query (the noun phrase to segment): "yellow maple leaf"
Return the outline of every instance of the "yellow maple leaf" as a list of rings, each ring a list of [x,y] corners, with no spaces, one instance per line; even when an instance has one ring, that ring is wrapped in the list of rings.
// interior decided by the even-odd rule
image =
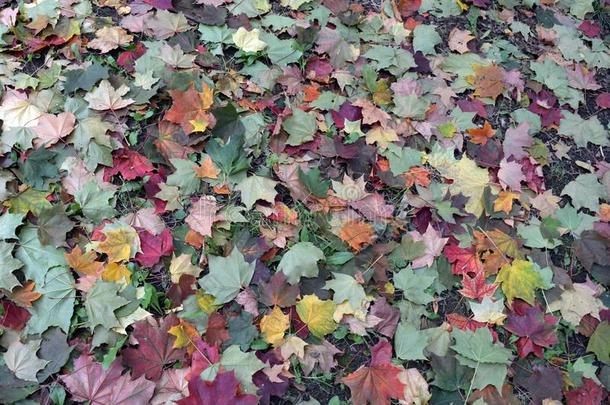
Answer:
[[[260,322],[260,326],[263,337],[266,342],[276,346],[280,345],[284,340],[284,334],[289,326],[289,317],[283,313],[279,307],[275,306],[270,314],[265,315]]]
[[[511,264],[507,264],[502,267],[498,273],[495,283],[500,284],[510,306],[515,297],[522,299],[531,305],[534,305],[535,295],[535,288],[544,288],[544,283],[541,275],[534,270],[533,263],[526,260],[516,259]]]
[[[215,304],[215,297],[209,294],[205,294],[202,290],[198,290],[195,295],[197,304],[200,309],[204,312],[209,315],[216,311],[220,306]]]
[[[485,188],[490,182],[489,174],[487,169],[481,168],[472,160],[466,156],[462,156],[457,162],[453,156],[453,151],[448,150],[442,151],[437,150],[429,155],[429,163],[445,177],[454,181],[449,187],[450,195],[462,194],[469,199],[465,207],[465,211],[474,215],[480,217],[484,210],[483,197]]]
[[[399,140],[397,133],[391,128],[386,129],[380,126],[376,126],[367,132],[365,138],[367,144],[377,143],[378,146],[383,149],[387,148],[388,144]]]
[[[172,348],[179,349],[186,347],[188,352],[191,353],[195,348],[194,344],[194,340],[199,337],[199,335],[196,329],[193,325],[188,322],[181,320],[180,324],[174,326],[168,330],[168,334],[175,336],[176,338]]]
[[[135,256],[140,249],[140,242],[139,237],[135,229],[128,225],[121,223],[107,224],[102,232],[106,238],[97,244],[98,251],[107,255],[109,262],[118,262],[129,259]]]
[[[120,283],[128,284],[131,280],[131,271],[124,264],[114,263],[109,263],[104,269],[102,273],[102,280],[106,281],[110,281]]]
[[[327,300],[320,300],[315,294],[305,296],[297,303],[296,308],[298,314],[301,320],[305,323],[312,334],[318,338],[322,338],[336,329],[337,325],[333,319],[333,315],[337,306],[333,301]]]
[[[513,200],[519,200],[519,195],[520,194],[508,191],[503,191],[499,193],[497,198],[494,202],[494,211],[498,212],[501,211],[509,214],[512,209],[513,204]]]
[[[245,52],[252,52],[252,53],[260,51],[266,48],[267,44],[263,41],[259,39],[260,30],[256,28],[249,31],[243,27],[239,27],[237,31],[233,34],[232,38],[237,48]]]
[[[192,255],[183,253],[179,256],[172,255],[172,258],[169,269],[170,274],[172,283],[179,284],[180,278],[183,274],[190,275],[194,277],[198,277],[202,270],[201,268],[197,266],[192,264],[191,259]]]

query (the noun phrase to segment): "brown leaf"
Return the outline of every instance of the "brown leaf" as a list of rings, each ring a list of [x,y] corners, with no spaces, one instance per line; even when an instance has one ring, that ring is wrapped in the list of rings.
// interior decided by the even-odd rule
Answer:
[[[28,308],[32,306],[32,302],[36,301],[42,295],[39,293],[34,291],[35,284],[34,281],[28,281],[21,286],[17,287],[11,292],[10,297],[11,300],[22,307]]]

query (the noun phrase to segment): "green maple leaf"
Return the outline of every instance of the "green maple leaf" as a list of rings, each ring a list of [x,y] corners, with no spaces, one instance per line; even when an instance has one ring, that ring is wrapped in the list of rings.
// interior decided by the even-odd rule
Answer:
[[[302,171],[303,170],[298,166],[298,177],[301,182],[310,193],[319,198],[326,198],[331,183],[330,180],[322,180],[321,175],[320,169],[316,167],[311,169],[306,173]]]
[[[423,331],[417,329],[416,327],[409,323],[401,322],[398,326],[394,338],[394,345],[397,357],[403,360],[427,360],[427,357],[425,356],[423,351],[426,347],[429,340],[427,334]]]
[[[70,323],[74,308],[76,294],[74,284],[74,279],[67,267],[53,267],[46,273],[41,281],[36,283],[36,290],[41,294],[40,298],[35,301],[30,309],[31,317],[27,325],[27,330],[29,334],[40,334],[44,332],[49,328],[56,325],[68,334]]]
[[[215,297],[215,304],[219,305],[229,302],[235,298],[241,289],[249,284],[254,274],[255,262],[250,263],[246,262],[242,253],[235,247],[228,257],[214,256],[209,256],[209,273],[199,281],[199,285],[208,293]]]
[[[604,321],[598,325],[595,331],[591,336],[587,346],[587,351],[595,353],[599,361],[601,361],[607,364],[610,364],[610,322]]]
[[[257,358],[253,352],[246,353],[241,351],[238,345],[231,345],[223,353],[220,360],[220,364],[228,371],[234,371],[236,377],[241,383],[246,393],[255,393],[257,389],[252,380],[252,376],[258,371],[264,368],[265,364]]]
[[[394,284],[396,288],[403,290],[403,296],[410,301],[417,304],[425,305],[433,301],[434,297],[425,291],[429,287],[432,285],[436,277],[435,273],[433,273],[424,268],[415,270],[412,270],[409,266],[394,275]]]
[[[13,214],[9,212],[5,212],[0,218],[0,239],[17,239],[16,230],[22,223],[23,219],[25,216],[23,213]]]
[[[85,216],[96,224],[100,223],[103,219],[115,216],[115,211],[110,202],[114,196],[114,191],[102,190],[96,181],[89,181],[75,193],[75,201],[80,205],[82,212]]]
[[[96,326],[101,325],[105,328],[109,329],[120,325],[114,311],[130,302],[117,294],[122,285],[116,283],[103,281],[98,279],[91,290],[87,293],[84,306],[88,317],[88,326],[92,332]]]
[[[452,336],[455,340],[455,344],[451,348],[462,357],[477,363],[507,364],[512,357],[512,352],[504,347],[499,343],[493,343],[493,338],[488,328],[478,328],[475,332],[468,330],[464,331],[455,327],[452,332]]]
[[[474,369],[474,374],[471,389],[477,388],[481,389],[490,384],[501,390],[507,371],[507,367],[512,357],[512,352],[504,347],[499,343],[494,344],[492,335],[488,328],[480,328],[473,332],[468,330],[466,332],[456,328],[452,332],[452,336],[455,340],[455,344],[451,348],[457,353],[456,357],[460,364]]]
[[[109,69],[97,61],[86,69],[80,69],[68,70],[63,73],[66,78],[66,81],[64,85],[64,90],[69,93],[71,93],[78,89],[82,89],[88,91],[90,91],[98,81],[109,78]]]
[[[12,272],[22,267],[22,262],[13,257],[12,252],[15,245],[14,243],[9,243],[2,241],[0,243],[0,288],[10,291],[15,287],[20,285],[19,281]]]
[[[56,205],[49,209],[42,211],[38,219],[37,225],[38,229],[37,231],[41,245],[50,245],[57,247],[65,245],[66,233],[74,228],[74,223],[69,219],[61,205]]]
[[[336,304],[342,304],[345,300],[349,302],[352,308],[356,309],[361,307],[362,303],[366,296],[363,286],[357,282],[355,278],[349,275],[338,273],[333,273],[334,279],[326,282],[324,289],[331,289],[334,291],[333,300]]]
[[[166,183],[169,186],[177,186],[180,191],[180,195],[189,196],[198,191],[201,183],[201,179],[197,175],[195,171],[196,164],[193,161],[184,159],[172,159],[170,160],[175,169],[174,173],[168,176]]]
[[[271,179],[264,177],[253,175],[242,180],[234,189],[241,192],[241,198],[246,208],[251,209],[256,201],[263,200],[273,204],[277,193],[274,187],[279,183]]]
[[[606,198],[606,191],[604,186],[600,184],[595,174],[582,174],[565,186],[561,193],[563,195],[568,195],[572,200],[573,205],[576,209],[587,208],[592,211],[597,212],[599,209],[599,199],[603,199]]]
[[[292,246],[289,251],[285,253],[278,265],[278,271],[282,271],[286,276],[288,282],[293,285],[299,282],[301,277],[316,277],[319,271],[317,261],[326,259],[324,253],[317,247],[310,242],[299,242]]]
[[[37,227],[30,225],[23,227],[19,234],[19,246],[16,252],[16,256],[24,265],[23,272],[27,280],[33,280],[38,287],[44,282],[45,276],[48,270],[58,266],[65,267],[67,266],[63,252],[64,251],[49,245],[43,245],[39,239]]]
[[[281,127],[289,134],[288,140],[286,142],[288,145],[297,146],[309,141],[312,141],[317,130],[317,124],[314,116],[301,110],[302,109],[295,108],[291,116],[284,120]]]

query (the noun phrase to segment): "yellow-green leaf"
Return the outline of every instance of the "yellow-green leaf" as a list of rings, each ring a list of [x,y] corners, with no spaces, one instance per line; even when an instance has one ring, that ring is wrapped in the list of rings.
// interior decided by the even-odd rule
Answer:
[[[283,342],[284,334],[289,326],[289,317],[282,312],[280,308],[275,306],[270,314],[264,316],[261,321],[260,325],[264,340],[274,346],[277,346]]]
[[[506,264],[500,269],[495,282],[502,284],[502,289],[510,306],[514,298],[520,298],[532,305],[534,304],[535,294],[535,288],[544,288],[544,283],[540,274],[535,271],[532,263],[525,260],[516,259],[510,265]]]
[[[300,318],[307,326],[312,333],[317,337],[322,338],[336,329],[337,325],[333,319],[333,314],[336,308],[336,304],[329,300],[321,300],[314,294],[302,297],[304,298],[296,305],[297,312]]]

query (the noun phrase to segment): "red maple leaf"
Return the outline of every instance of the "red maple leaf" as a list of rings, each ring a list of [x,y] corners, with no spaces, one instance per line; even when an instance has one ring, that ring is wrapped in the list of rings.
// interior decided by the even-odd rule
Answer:
[[[140,240],[142,252],[137,253],[135,257],[136,261],[141,265],[145,267],[152,267],[160,261],[161,257],[170,255],[173,251],[173,240],[171,232],[166,227],[159,235],[155,235],[145,230],[139,228],[138,233]]]
[[[131,149],[124,148],[117,151],[113,154],[113,166],[104,169],[104,181],[110,181],[113,176],[120,173],[125,180],[133,180],[137,178],[152,174],[154,167],[145,156]]]
[[[101,363],[95,362],[93,356],[89,356],[84,353],[74,361],[74,370],[71,374],[60,377],[65,386],[72,396],[72,401],[88,401],[92,404],[121,404],[126,405],[142,403],[148,403],[153,394],[155,384],[141,376],[137,379],[133,380],[129,377],[129,373],[122,374],[123,370],[120,364],[120,360],[115,360],[106,371]]]
[[[483,272],[484,268],[474,246],[467,248],[462,248],[457,245],[451,244],[445,246],[444,253],[449,261],[449,262],[453,264],[452,269],[452,273],[456,275],[463,275],[467,273],[478,273]]]
[[[471,299],[482,300],[484,297],[493,295],[497,287],[497,284],[487,284],[485,281],[485,276],[483,272],[478,272],[474,277],[464,274],[462,282],[463,288],[460,292],[463,296]]]
[[[296,304],[296,300],[300,292],[299,286],[297,285],[292,286],[286,282],[286,276],[281,272],[277,272],[270,278],[269,282],[261,285],[261,301],[265,304],[271,306],[277,305],[284,308],[292,306]]]
[[[229,339],[229,333],[226,327],[227,323],[225,319],[222,315],[216,312],[209,317],[206,331],[204,336],[204,340],[211,346],[221,346],[223,342]]]
[[[172,327],[180,323],[177,317],[172,314],[161,320],[159,324],[153,318],[149,318],[136,322],[134,328],[132,335],[138,343],[138,348],[131,347],[124,350],[123,355],[124,363],[132,368],[134,377],[138,377],[144,374],[149,380],[157,381],[161,376],[164,366],[172,363],[180,359],[184,356],[184,350],[173,348],[175,337],[168,334],[168,330]]]
[[[597,384],[592,380],[584,377],[582,386],[568,391],[565,395],[568,405],[601,405],[607,397],[607,393],[604,388]]]
[[[391,364],[392,350],[392,346],[385,340],[380,340],[372,349],[372,358],[369,366],[363,366],[354,372],[343,378],[341,382],[345,384],[350,388],[352,402],[356,405],[365,405],[369,403],[372,405],[385,405],[389,404],[391,398],[398,399],[404,398],[404,385],[398,378],[398,374],[403,370],[399,367]]]
[[[213,116],[207,113],[213,102],[213,92],[205,83],[201,93],[192,85],[185,91],[173,90],[169,90],[173,102],[171,108],[165,112],[164,120],[180,125],[187,135],[194,131],[195,127],[211,127],[215,122]]]
[[[199,378],[200,374],[210,366],[220,361],[220,355],[218,347],[208,345],[207,343],[200,339],[196,339],[194,343],[196,348],[192,355],[191,363],[191,367],[187,378],[189,381],[193,379]]]
[[[558,342],[555,331],[555,327],[558,321],[557,318],[551,315],[547,315],[537,306],[532,307],[521,301],[515,301],[512,310],[508,316],[508,320],[505,329],[520,337],[516,343],[519,357],[524,358],[530,353],[533,353],[540,358],[543,358],[543,348],[552,346]]]
[[[1,301],[2,309],[2,313],[0,316],[0,326],[1,326],[19,331],[23,329],[30,317],[30,313],[25,309],[18,306],[12,301]]]
[[[241,393],[239,383],[235,376],[233,371],[218,374],[212,382],[204,381],[198,377],[191,379],[188,384],[189,396],[176,402],[180,405],[201,405],[205,404],[224,405],[257,405],[258,399],[255,395]]]

